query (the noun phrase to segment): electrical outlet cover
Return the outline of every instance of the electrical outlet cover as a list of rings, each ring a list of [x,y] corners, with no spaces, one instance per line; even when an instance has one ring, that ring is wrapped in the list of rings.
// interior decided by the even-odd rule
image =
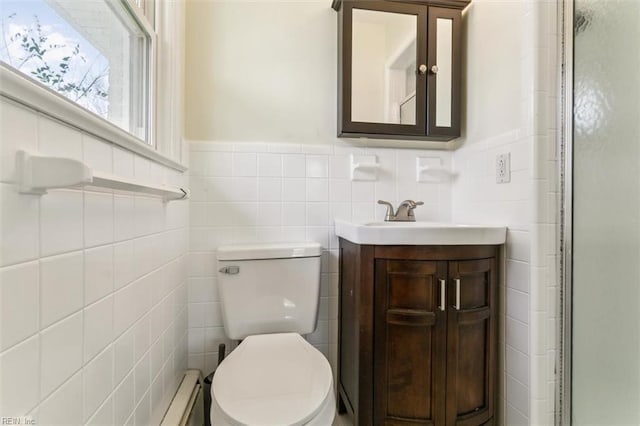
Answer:
[[[496,183],[506,183],[510,182],[510,152],[505,154],[501,154],[496,157]]]

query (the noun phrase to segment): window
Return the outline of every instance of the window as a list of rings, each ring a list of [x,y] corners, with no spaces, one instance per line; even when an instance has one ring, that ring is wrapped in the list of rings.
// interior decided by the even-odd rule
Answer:
[[[152,102],[154,31],[151,23],[155,20],[144,18],[145,11],[152,17],[153,3],[149,1],[115,0],[2,0],[0,38],[0,60],[10,67],[91,112],[109,121],[147,143],[152,143]]]

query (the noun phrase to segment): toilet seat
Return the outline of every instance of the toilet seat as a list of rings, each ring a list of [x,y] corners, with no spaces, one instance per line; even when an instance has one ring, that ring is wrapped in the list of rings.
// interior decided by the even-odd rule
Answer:
[[[232,424],[257,426],[266,425],[290,426],[304,425],[314,418],[324,407],[328,398],[332,399],[332,373],[329,363],[323,355],[298,334],[291,333],[248,336],[222,363],[214,374],[211,390],[212,398],[222,414],[226,417],[225,422]]]

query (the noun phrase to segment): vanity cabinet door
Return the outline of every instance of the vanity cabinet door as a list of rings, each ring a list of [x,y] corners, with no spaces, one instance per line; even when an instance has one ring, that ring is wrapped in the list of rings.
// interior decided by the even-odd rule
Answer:
[[[493,418],[494,406],[495,378],[497,313],[497,285],[496,258],[485,259],[449,262],[449,279],[447,317],[447,384],[446,409],[447,425],[481,425]]]
[[[441,297],[446,278],[447,261],[416,261],[376,259],[375,265],[374,362],[374,425],[445,425],[446,317]]]
[[[460,135],[460,97],[461,75],[461,55],[460,36],[461,10],[429,6],[428,15],[428,54],[427,109],[427,136],[438,137],[456,137]]]

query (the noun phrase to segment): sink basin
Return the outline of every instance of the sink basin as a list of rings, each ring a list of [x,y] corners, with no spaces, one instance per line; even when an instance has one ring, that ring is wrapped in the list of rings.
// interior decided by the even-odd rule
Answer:
[[[373,222],[355,223],[335,218],[335,231],[338,236],[357,244],[386,245],[492,245],[505,244],[507,227],[499,226],[472,225],[436,222]]]

